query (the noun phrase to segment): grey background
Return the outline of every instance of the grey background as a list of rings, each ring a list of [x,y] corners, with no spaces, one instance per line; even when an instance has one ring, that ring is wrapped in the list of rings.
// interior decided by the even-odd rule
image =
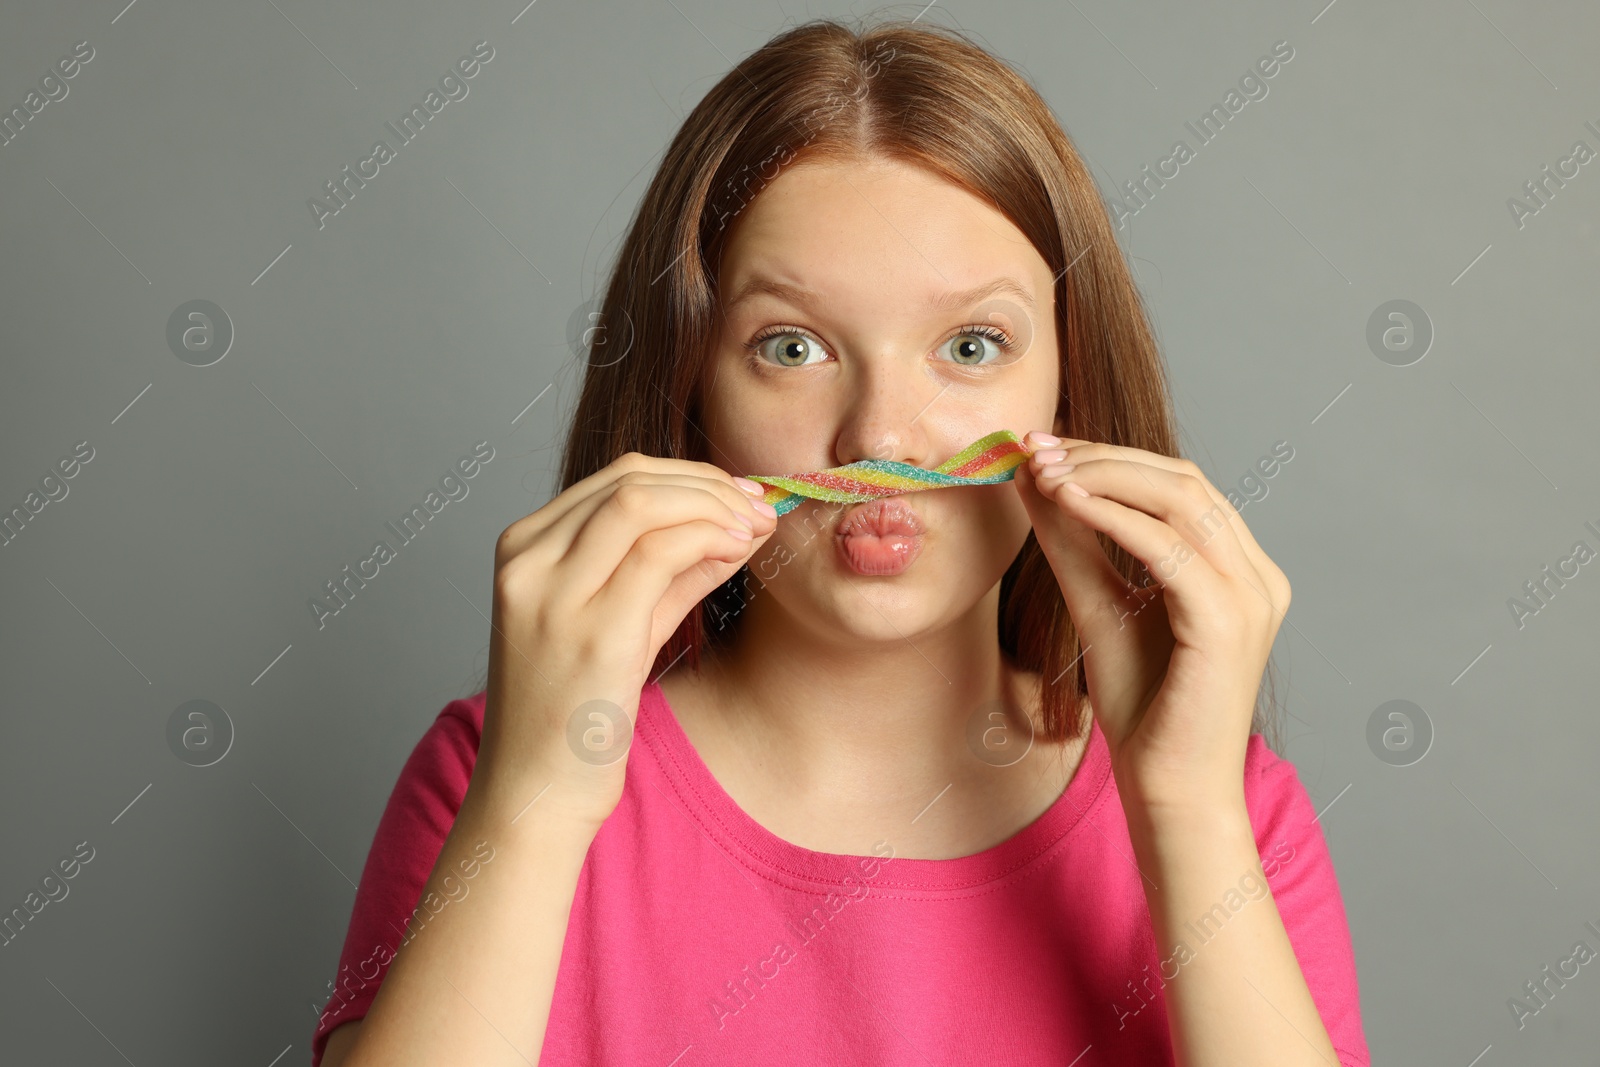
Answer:
[[[0,910],[8,911],[84,839],[96,856],[0,956],[0,1060],[44,1064],[300,1064],[334,969],[364,855],[400,763],[445,701],[467,693],[485,662],[492,541],[506,524],[546,502],[578,379],[568,321],[595,293],[647,179],[681,117],[730,64],[794,21],[868,7],[727,2],[323,5],[296,0],[7,5],[0,14],[0,110],[15,107],[80,39],[96,56],[0,155],[0,509],[10,510],[81,440],[96,456],[0,555]],[[1136,267],[1172,370],[1186,452],[1227,489],[1282,439],[1295,451],[1244,517],[1295,586],[1276,656],[1287,678],[1287,750],[1319,808],[1338,866],[1360,967],[1365,1028],[1377,1062],[1449,1065],[1592,1062],[1600,984],[1588,966],[1519,1034],[1506,1001],[1600,922],[1600,872],[1593,847],[1597,576],[1589,565],[1519,630],[1506,602],[1600,523],[1594,427],[1597,161],[1519,229],[1506,202],[1600,123],[1595,9],[1579,3],[1453,2],[999,3],[934,5],[922,18],[964,26],[1036,81],[1109,195],[1159,158],[1280,39],[1295,57],[1119,234]],[[497,456],[345,610],[318,629],[306,603],[482,439]],[[470,86],[319,232],[306,204],[481,39],[496,51]],[[203,369],[180,362],[165,342],[168,315],[195,298],[221,305],[237,332],[226,358]],[[196,698],[224,707],[237,733],[227,756],[206,769],[183,764],[165,741],[172,709]],[[1395,768],[1368,749],[1367,719],[1389,699],[1414,700],[1436,731],[1425,759]],[[1367,319],[1394,298],[1420,304],[1436,334],[1425,359],[1396,368],[1368,348]]]

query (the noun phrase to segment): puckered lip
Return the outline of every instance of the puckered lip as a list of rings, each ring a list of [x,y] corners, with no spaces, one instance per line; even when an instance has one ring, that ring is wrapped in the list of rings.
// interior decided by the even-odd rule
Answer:
[[[836,536],[842,537],[858,534],[869,534],[880,536],[900,535],[909,537],[923,534],[926,528],[920,518],[903,495],[876,498],[854,505],[843,514],[836,531]]]

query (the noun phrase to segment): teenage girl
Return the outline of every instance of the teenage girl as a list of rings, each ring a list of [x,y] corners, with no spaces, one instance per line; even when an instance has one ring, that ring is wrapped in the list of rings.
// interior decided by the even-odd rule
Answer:
[[[858,31],[823,20],[782,33],[717,84],[682,124],[649,186],[605,293],[554,499],[506,528],[496,545],[487,690],[445,707],[401,772],[361,878],[335,991],[315,1033],[313,1064],[691,1067],[709,1064],[1367,1066],[1352,947],[1331,858],[1295,769],[1267,746],[1257,697],[1291,587],[1226,498],[1177,449],[1161,359],[1096,186],[1049,108],[1019,74],[958,33],[900,22]],[[1001,428],[1022,436],[1028,456],[1009,482],[912,492],[849,506],[810,500],[779,518],[749,475],[792,474],[882,458],[930,469]]]

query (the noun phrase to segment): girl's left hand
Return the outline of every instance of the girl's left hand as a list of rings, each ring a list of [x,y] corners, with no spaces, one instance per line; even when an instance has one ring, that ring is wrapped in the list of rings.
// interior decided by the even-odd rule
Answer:
[[[1068,438],[1055,445],[1037,430],[1024,440],[1033,453],[1014,477],[1038,541],[1055,575],[1079,637],[1089,701],[1106,741],[1122,798],[1150,809],[1179,811],[1207,804],[1238,806],[1242,801],[1243,766],[1256,695],[1271,647],[1290,600],[1290,582],[1253,539],[1239,513],[1192,462],[1129,447]],[[1106,534],[1144,564],[1147,573],[1142,583],[1130,586],[1102,549],[1095,532]]]

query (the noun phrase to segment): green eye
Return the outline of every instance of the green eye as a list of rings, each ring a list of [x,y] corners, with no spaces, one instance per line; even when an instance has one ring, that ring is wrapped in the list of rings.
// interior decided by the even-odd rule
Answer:
[[[789,327],[774,327],[749,343],[747,347],[764,361],[783,367],[796,367],[818,362],[827,352],[818,341],[804,333]]]
[[[980,366],[999,361],[1001,357],[1009,353],[1014,344],[1005,332],[991,326],[981,326],[968,329],[951,338],[944,347],[950,348],[951,361],[961,366]]]
[[[745,345],[746,349],[762,362],[781,367],[801,367],[823,362],[829,354],[821,342],[806,332],[790,326],[772,326]],[[986,366],[1002,362],[1013,353],[1016,344],[1005,331],[991,325],[980,324],[967,327],[940,346],[939,353],[948,350],[948,360],[958,366]]]

